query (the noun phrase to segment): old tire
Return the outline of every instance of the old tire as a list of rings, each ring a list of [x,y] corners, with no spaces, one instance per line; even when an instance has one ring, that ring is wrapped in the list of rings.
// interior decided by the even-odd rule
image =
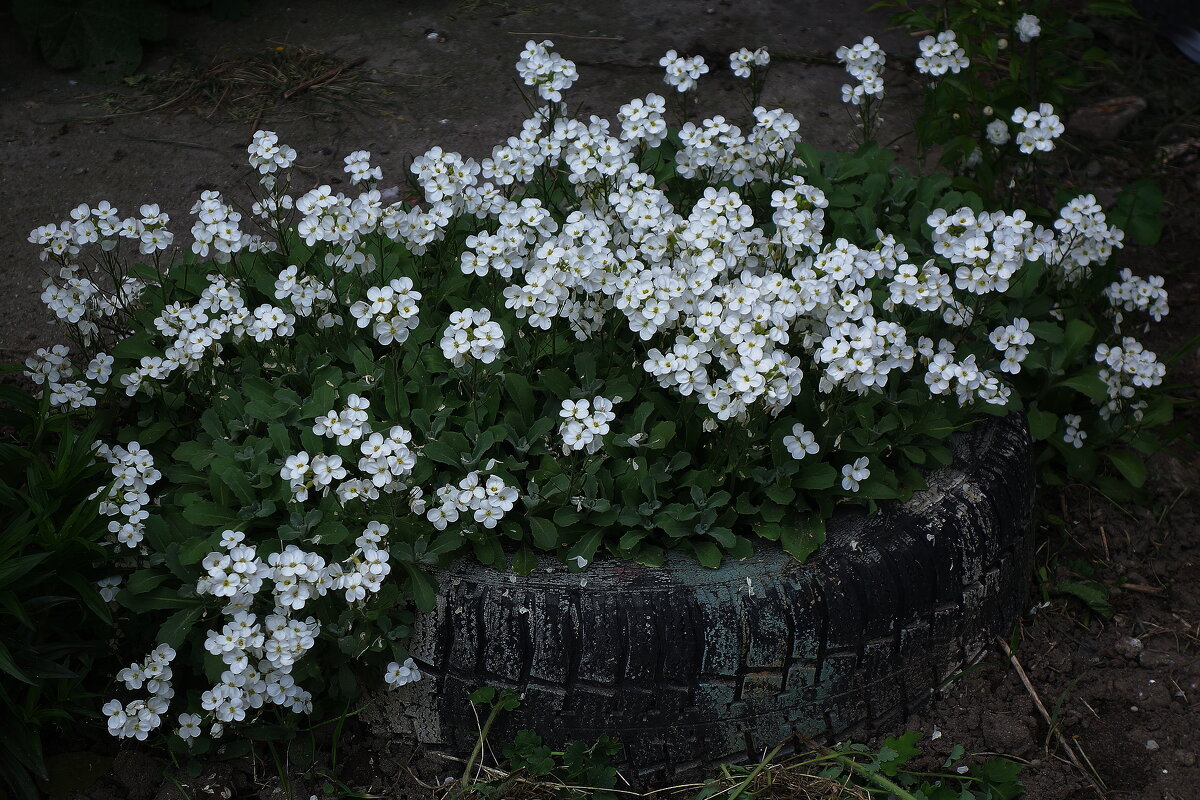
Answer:
[[[954,439],[954,463],[929,475],[929,489],[870,518],[845,512],[830,521],[826,545],[805,565],[765,542],[751,558],[706,570],[685,556],[672,555],[661,569],[610,559],[573,575],[549,558],[530,576],[520,578],[463,560],[440,573],[438,608],[420,619],[410,648],[425,679],[379,699],[366,716],[379,734],[413,736],[428,747],[464,757],[476,742],[479,727],[467,694],[480,686],[511,687],[524,695],[522,706],[493,728],[492,742],[503,742],[523,727],[534,729],[553,747],[610,733],[624,743],[622,774],[644,785],[695,774],[717,763],[756,760],[777,744],[798,745],[804,737],[833,739],[851,731],[887,729],[924,705],[946,677],[977,658],[995,635],[1007,633],[1025,603],[1030,572],[1033,483],[1028,429],[1016,415],[982,423]]]

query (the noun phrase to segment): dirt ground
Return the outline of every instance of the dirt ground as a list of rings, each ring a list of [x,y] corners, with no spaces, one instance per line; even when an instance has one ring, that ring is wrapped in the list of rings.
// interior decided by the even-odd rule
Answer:
[[[525,113],[511,67],[526,38],[550,38],[579,65],[581,79],[571,93],[587,111],[611,116],[620,103],[650,91],[665,93],[656,59],[668,48],[705,55],[714,65],[739,46],[767,45],[776,61],[765,101],[796,112],[808,140],[819,146],[848,146],[847,121],[838,99],[841,69],[821,63],[837,47],[873,33],[896,58],[916,47],[886,29],[886,16],[866,11],[867,0],[813,3],[762,0],[594,3],[466,0],[400,3],[372,0],[335,4],[314,0],[255,0],[253,18],[229,24],[179,13],[174,20],[175,39],[150,48],[142,70],[151,76],[184,61],[249,56],[275,48],[307,45],[345,58],[357,75],[383,85],[371,103],[331,108],[304,92],[258,118],[203,111],[119,113],[140,88],[94,86],[44,67],[29,55],[5,11],[0,11],[0,231],[6,257],[0,261],[0,360],[16,360],[58,339],[40,303],[40,264],[25,237],[34,226],[63,219],[74,204],[108,199],[124,211],[155,201],[171,214],[182,239],[189,224],[187,210],[203,188],[235,192],[244,180],[244,149],[255,127],[271,127],[299,151],[301,170],[316,183],[339,176],[342,156],[354,149],[370,149],[390,180],[403,186],[404,159],[435,144],[479,157],[516,130]],[[1039,555],[1046,586],[1088,579],[1110,587],[1114,616],[1106,622],[1077,601],[1054,593],[1044,608],[1039,585],[1016,637],[1015,655],[1029,682],[998,649],[947,687],[933,709],[907,722],[906,728],[941,734],[928,748],[939,755],[960,744],[970,753],[1002,753],[1028,762],[1022,776],[1030,799],[1075,800],[1103,795],[1114,800],[1196,800],[1200,795],[1200,502],[1196,496],[1200,467],[1195,451],[1184,448],[1153,461],[1148,505],[1118,507],[1084,486],[1044,495],[1047,515]],[[1163,355],[1183,345],[1197,330],[1199,228],[1193,211],[1200,188],[1200,163],[1182,161],[1159,171],[1168,195],[1168,226],[1154,250],[1131,248],[1119,257],[1136,271],[1165,273],[1173,310],[1149,344]],[[104,774],[85,796],[137,800],[179,796],[153,755],[100,744],[102,760],[67,754],[53,761],[60,772]],[[411,755],[350,726],[342,740],[340,779],[361,791],[391,797],[428,797],[406,774]],[[247,763],[216,765],[191,784],[191,797],[279,796],[271,778]],[[1200,357],[1193,349],[1171,367],[1180,397],[1196,402]],[[1124,179],[1119,149],[1108,148],[1085,165],[1099,184]],[[705,78],[712,110],[736,108],[735,81],[717,72]],[[1074,744],[1099,780],[1065,760],[1056,732]],[[1133,133],[1155,146],[1180,141],[1179,131],[1137,130]],[[898,81],[890,101],[895,125],[903,125],[904,90]],[[1178,58],[1174,68],[1200,82],[1200,67]],[[1200,415],[1194,406],[1181,412],[1196,432]],[[1054,720],[1052,729],[1035,708],[1035,693]]]

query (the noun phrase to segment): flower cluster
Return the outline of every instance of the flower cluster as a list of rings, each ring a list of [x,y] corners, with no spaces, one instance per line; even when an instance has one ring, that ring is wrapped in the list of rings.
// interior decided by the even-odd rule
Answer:
[[[491,312],[487,309],[467,309],[451,313],[449,320],[451,324],[444,330],[440,345],[443,355],[456,366],[464,366],[466,355],[484,364],[492,363],[503,349],[505,341],[503,331],[497,322],[491,320]]]
[[[295,161],[298,153],[291,147],[279,143],[278,135],[271,131],[259,130],[254,133],[251,144],[247,148],[250,166],[263,176],[271,175],[281,169],[289,169]]]
[[[105,353],[98,353],[91,361],[83,374],[91,384],[78,378],[73,364],[69,359],[69,349],[64,345],[54,345],[51,349],[40,348],[26,360],[25,375],[36,384],[48,388],[50,392],[49,398],[52,408],[73,410],[96,405],[95,393],[101,393],[111,376],[113,357]]]
[[[1011,134],[1008,125],[1004,119],[994,119],[985,126],[985,134],[989,143],[998,147],[1005,145],[1011,140]]]
[[[1100,409],[1101,417],[1107,419],[1123,410],[1126,401],[1133,397],[1137,388],[1151,388],[1161,384],[1166,372],[1165,364],[1158,361],[1156,354],[1131,337],[1123,337],[1120,345],[1112,346],[1101,342],[1097,347],[1094,354],[1095,361],[1103,365],[1098,376],[1106,385],[1108,400]]]
[[[709,68],[702,56],[682,57],[673,49],[668,51],[659,61],[660,66],[664,67],[666,72],[664,81],[681,93],[688,91],[695,86],[697,80],[704,74],[709,73]]]
[[[1015,374],[1020,372],[1021,364],[1029,353],[1028,347],[1035,342],[1035,337],[1029,330],[1029,321],[1024,318],[1017,318],[1007,325],[996,327],[989,335],[989,340],[998,351],[1004,353],[1004,357],[1000,364],[1000,369],[1006,373]]]
[[[1048,103],[1041,103],[1036,111],[1030,111],[1022,107],[1016,108],[1011,117],[1012,122],[1022,126],[1016,137],[1016,142],[1022,153],[1029,154],[1035,151],[1047,152],[1054,149],[1054,141],[1064,133],[1065,127],[1054,113],[1054,107]]]
[[[110,576],[99,580],[95,584],[100,595],[104,602],[111,602],[115,600],[125,579],[118,575],[116,576]]]
[[[103,497],[99,510],[102,515],[119,517],[109,522],[108,528],[117,542],[134,549],[144,539],[145,521],[150,515],[146,508],[150,502],[148,488],[159,481],[162,476],[150,452],[134,441],[123,447],[119,445],[109,446],[98,441],[95,445],[96,453],[111,465],[111,473],[114,480]]]
[[[1078,449],[1083,447],[1084,440],[1087,438],[1087,432],[1082,429],[1082,419],[1081,415],[1075,414],[1068,414],[1063,417],[1065,428],[1063,437],[1063,441]]]
[[[265,562],[241,532],[228,529],[221,534],[221,550],[210,552],[201,562],[206,574],[197,581],[196,593],[227,599],[222,627],[208,630],[204,646],[209,653],[220,658],[225,667],[219,682],[201,695],[201,708],[212,716],[211,736],[220,737],[226,724],[244,721],[250,711],[262,708],[268,702],[302,714],[312,711],[312,694],[298,685],[291,673],[294,665],[314,647],[322,626],[311,616],[302,620],[292,616],[311,600],[332,591],[343,592],[347,603],[355,603],[378,591],[391,569],[385,538],[389,532],[388,525],[372,520],[355,541],[356,549],[342,562],[327,563],[323,557],[293,545],[268,555]],[[141,688],[143,682],[156,697],[124,706],[115,700],[104,706],[114,735],[142,737],[158,725],[171,695],[169,662],[175,652],[163,644],[144,665],[134,665],[117,675],[131,689]],[[177,733],[186,741],[200,734],[201,715],[183,713]],[[416,681],[422,676],[409,661],[401,674],[390,664],[385,679],[390,683]],[[266,581],[271,581],[272,612],[262,617],[251,610]]]
[[[1120,280],[1112,283],[1104,291],[1104,295],[1115,309],[1121,309],[1130,312],[1139,312],[1148,314],[1156,323],[1169,313],[1168,294],[1164,287],[1164,279],[1160,276],[1152,275],[1145,279],[1134,275],[1130,269],[1126,268],[1120,271]],[[1123,320],[1122,314],[1117,310],[1115,313],[1118,326]]]
[[[423,295],[414,289],[413,281],[408,277],[394,279],[384,286],[375,286],[368,289],[365,300],[356,301],[349,309],[350,313],[357,321],[357,328],[370,328],[378,343],[386,345],[404,343],[419,323],[419,302]]]
[[[240,226],[242,215],[224,202],[219,191],[206,190],[201,193],[200,200],[191,208],[190,213],[198,217],[191,230],[193,238],[192,252],[201,257],[210,257],[218,263],[228,263],[233,255],[244,250],[256,250],[272,246],[256,235],[244,232]]]
[[[578,78],[575,63],[550,50],[554,45],[549,39],[539,43],[529,40],[526,44],[517,65],[517,71],[526,85],[536,87],[540,98],[553,102],[559,102],[562,98],[562,91],[570,88]]]
[[[758,48],[752,51],[744,47],[730,54],[730,66],[735,76],[742,78],[750,78],[754,70],[767,67],[770,63],[770,54],[765,48]]]
[[[44,225],[32,230],[27,240],[41,247],[40,259],[55,261],[59,266],[58,281],[49,276],[43,282],[42,300],[58,319],[74,325],[86,344],[99,332],[98,320],[113,316],[136,301],[146,284],[129,275],[113,275],[109,290],[83,273],[76,259],[85,248],[97,244],[105,254],[114,250],[121,239],[137,241],[141,254],[157,253],[173,242],[173,235],[165,228],[170,218],[159,212],[157,205],[144,205],[141,210],[144,216],[121,219],[116,208],[106,200],[93,207],[83,203],[70,211],[70,219],[55,225]]]
[[[278,273],[275,285],[275,298],[289,302],[297,317],[310,317],[319,309],[327,308],[335,298],[331,289],[312,275],[300,275],[297,265],[290,265]],[[282,336],[282,331],[274,331]],[[342,319],[338,315],[337,320]]]
[[[585,450],[590,454],[597,452],[602,447],[602,437],[609,433],[610,423],[616,419],[616,414],[612,411],[615,400],[598,396],[589,401],[585,399],[577,401],[563,400],[559,415],[562,420],[559,426],[559,433],[563,442],[563,452],[568,454],[574,451]]]
[[[617,114],[621,127],[621,140],[640,143],[649,148],[656,147],[666,138],[668,127],[665,119],[666,103],[665,98],[655,93],[650,93],[643,99],[636,98],[621,107]]]
[[[382,171],[378,166],[372,167],[370,163],[371,155],[369,151],[361,150],[350,153],[344,160],[344,171],[349,175],[353,186],[365,182],[372,184],[382,179]]]
[[[161,725],[162,717],[167,711],[174,692],[171,682],[173,675],[170,664],[176,656],[175,650],[166,644],[160,644],[141,662],[136,662],[118,672],[117,677],[130,690],[144,689],[151,694],[147,699],[136,699],[125,705],[115,699],[104,704],[102,710],[107,718],[107,726],[109,733],[121,739],[132,738],[142,741],[148,737],[149,733]]]
[[[320,453],[312,456],[305,450],[286,457],[280,472],[281,477],[288,481],[294,502],[307,502],[311,489],[319,489],[324,496],[333,489],[343,506],[353,500],[377,499],[381,490],[390,493],[408,488],[405,481],[416,465],[416,456],[408,446],[412,440],[411,433],[400,426],[392,426],[386,434],[372,431],[368,421],[369,400],[352,393],[341,411],[331,410],[316,418],[312,430],[317,435],[335,439],[343,448],[359,442],[360,457],[356,465],[360,475],[347,480],[348,472],[341,455]]]
[[[496,475],[481,477],[478,471],[471,471],[456,485],[447,483],[436,491],[439,505],[429,508],[425,516],[439,530],[445,530],[449,524],[458,521],[460,517],[469,514],[473,520],[488,529],[494,528],[507,512],[511,511],[520,496],[514,487],[506,485],[503,479]]]
[[[1106,216],[1093,194],[1087,194],[1071,199],[1061,210],[1053,226],[1059,233],[1054,237],[1039,237],[1043,242],[1047,263],[1054,268],[1062,281],[1068,285],[1075,285],[1091,275],[1092,266],[1105,264],[1117,248],[1123,247],[1124,232],[1114,226],[1108,226]]]
[[[914,63],[920,73],[934,77],[940,77],[950,72],[957,74],[968,67],[970,63],[964,49],[957,43],[955,31],[945,30],[934,36],[925,36],[919,43],[921,54]]]
[[[872,36],[867,36],[861,42],[850,47],[842,46],[837,49],[836,56],[850,75],[858,81],[857,85],[844,84],[842,88],[842,102],[857,106],[872,98],[882,98],[884,91],[882,73],[886,60],[886,54]]]

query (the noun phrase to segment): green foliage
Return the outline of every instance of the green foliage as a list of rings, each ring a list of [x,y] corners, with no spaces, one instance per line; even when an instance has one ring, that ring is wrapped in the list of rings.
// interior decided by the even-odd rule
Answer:
[[[1053,574],[1049,566],[1039,568],[1038,575],[1040,580],[1043,603],[1048,603],[1051,597],[1058,597],[1076,601],[1082,607],[1105,620],[1111,619],[1115,612],[1110,600],[1112,588],[1096,579],[1094,566],[1087,562],[1076,558],[1056,566]]]
[[[112,80],[135,72],[143,57],[142,41],[158,42],[166,38],[169,29],[167,5],[189,9],[209,6],[214,18],[229,20],[243,17],[250,12],[250,0],[12,0],[13,14],[26,40],[40,51],[48,64],[58,69],[81,69],[85,76],[100,80]]]
[[[917,746],[923,734],[909,730],[899,737],[887,737],[877,751],[856,743],[840,744],[833,748],[822,748],[771,764],[771,757],[758,764],[722,766],[722,777],[709,779],[702,788],[692,796],[692,800],[724,797],[739,800],[779,796],[775,782],[791,772],[807,776],[815,789],[833,784],[857,797],[865,796],[906,800],[1014,800],[1025,792],[1018,778],[1023,765],[1002,757],[993,757],[968,765],[962,764],[965,750],[957,744],[946,759],[935,761]],[[787,785],[803,784],[804,779],[792,777]]]
[[[106,650],[102,637],[113,616],[94,585],[97,579],[108,576],[97,567],[108,559],[99,545],[108,528],[97,514],[98,500],[89,497],[105,480],[103,465],[94,465],[92,447],[99,424],[80,430],[67,415],[47,414],[47,406],[13,386],[0,384],[0,731],[0,773],[14,798],[37,798],[34,777],[46,778],[40,735],[46,728],[95,714],[85,680],[93,661]]]
[[[950,3],[915,0],[880,0],[872,8],[893,10],[892,22],[916,34],[953,30],[971,63],[963,72],[927,81],[925,102],[914,125],[921,153],[936,154],[942,166],[956,175],[956,182],[992,201],[1008,202],[1035,194],[1045,176],[1011,143],[995,147],[983,134],[988,123],[997,119],[1008,120],[1015,107],[1033,109],[1048,102],[1061,112],[1076,95],[1098,84],[1114,65],[1106,52],[1093,43],[1094,34],[1075,9],[1051,0],[1005,3],[992,0],[960,0]],[[1088,17],[1138,17],[1129,0],[1107,0],[1089,4],[1084,11]],[[1013,26],[1025,14],[1037,16],[1042,33],[1028,42],[1021,42]]]
[[[497,270],[462,268],[479,238],[497,233],[501,224],[486,214],[451,214],[428,244],[367,224],[346,243],[309,234],[281,209],[295,208],[285,172],[264,181],[257,207],[278,209],[266,226],[271,239],[221,260],[155,257],[152,264],[127,264],[119,250],[106,249],[96,262],[115,286],[135,277],[147,288],[104,318],[105,329],[136,332],[104,341],[79,339],[85,356],[109,348],[115,388],[99,414],[84,408],[76,416],[98,420],[102,442],[140,443],[161,471],[140,548],[122,553],[127,583],[116,600],[136,616],[141,636],[177,648],[180,705],[195,708],[204,684],[218,680],[225,664],[203,641],[230,614],[206,577],[234,580],[205,560],[222,556],[224,534],[243,535],[265,559],[292,545],[352,572],[364,563],[363,531],[386,524],[387,579],[378,592],[315,591],[300,604],[320,622],[316,657],[296,663],[292,676],[312,690],[316,709],[339,708],[358,694],[361,671],[404,660],[415,614],[437,605],[430,569],[463,556],[526,576],[548,555],[576,570],[606,555],[657,565],[669,549],[688,553],[707,568],[749,555],[758,540],[776,541],[797,559],[807,559],[825,540],[825,523],[840,503],[876,508],[925,488],[924,473],[950,462],[949,437],[989,414],[1025,413],[1039,446],[1037,463],[1045,482],[1089,481],[1113,494],[1144,482],[1143,456],[1163,445],[1155,430],[1171,419],[1172,400],[1160,391],[1139,389],[1136,408],[1111,397],[1095,353],[1121,336],[1120,320],[1103,292],[1120,274],[1102,258],[1073,267],[1074,238],[1055,235],[1056,208],[1029,207],[1028,245],[1046,252],[1012,259],[1005,287],[971,292],[970,274],[992,265],[985,254],[952,262],[932,239],[930,216],[938,210],[1018,231],[1002,170],[917,174],[896,165],[890,150],[869,141],[851,152],[823,152],[800,142],[758,180],[736,185],[711,169],[693,174],[679,158],[681,139],[675,132],[659,147],[631,151],[631,162],[658,178],[673,209],[698,214],[720,187],[761,225],[761,248],[745,266],[752,279],[791,281],[796,298],[834,272],[815,259],[850,250],[890,266],[836,289],[842,299],[821,301],[824,316],[785,315],[791,330],[746,321],[756,337],[778,335],[812,360],[789,402],[724,413],[650,375],[647,353],[674,343],[664,330],[640,336],[623,314],[597,303],[593,328],[581,317],[536,324],[513,302]],[[358,435],[333,444],[320,418],[366,399],[369,430],[405,441],[403,473],[343,497],[310,475],[286,476],[290,457],[338,458],[351,469],[366,451]],[[902,332],[908,345],[902,377],[853,386],[830,378],[814,353],[826,337],[862,306]],[[143,380],[148,365],[174,347],[173,320],[219,289],[236,294],[245,314],[221,328],[188,367]],[[505,190],[514,208],[537,202],[557,231],[606,200],[610,186],[573,183],[553,164]],[[937,357],[995,366],[1000,358],[988,335],[1015,320],[1027,321],[1032,340],[1018,370],[988,375],[998,389],[986,399],[971,386],[934,388]],[[492,358],[459,358],[441,342],[452,314],[485,306],[505,339]],[[595,402],[609,397],[617,410],[595,449],[573,449],[560,432],[564,402]],[[824,213],[820,255],[783,244],[774,197],[802,187],[814,194],[794,197],[798,210]],[[421,293],[404,335],[377,336],[367,300],[396,284]],[[515,492],[512,515],[438,518],[433,507],[448,497],[481,497],[485,478]],[[951,305],[930,311],[892,298],[901,263],[909,269],[937,271]],[[1116,215],[1150,239],[1160,201],[1151,185],[1137,184],[1118,201]],[[949,78],[930,94],[931,115],[947,111],[938,92],[966,103],[991,95],[981,56],[981,85],[961,94]],[[255,737],[284,738],[295,727],[268,708],[249,715]],[[288,334],[251,336],[250,309],[291,316]],[[321,289],[326,305],[304,312],[286,287],[290,279]],[[364,193],[354,214],[421,214],[400,204],[385,209]],[[952,149],[957,132],[924,122],[925,143]],[[754,343],[746,349],[775,380],[786,373]],[[245,601],[256,615],[272,614],[275,599],[266,591]],[[794,454],[787,440],[803,426],[816,448]],[[479,695],[493,719],[512,698]],[[321,310],[345,314],[342,326],[319,324]],[[969,223],[946,222],[947,236],[963,235]],[[220,315],[215,300],[202,305],[205,319]],[[1016,187],[1022,206],[1039,199]],[[57,266],[82,271],[59,252]],[[725,302],[737,302],[730,272]],[[1059,69],[1048,55],[1038,69]],[[1000,24],[985,14],[973,24]]]
[[[483,687],[470,694],[472,704],[483,705],[488,709],[478,739],[459,784],[447,795],[453,797],[504,797],[516,784],[530,784],[538,789],[541,797],[569,800],[617,800],[617,794],[606,790],[616,788],[618,777],[614,760],[623,746],[613,737],[603,736],[593,742],[573,742],[560,752],[544,744],[540,736],[531,730],[518,730],[512,741],[504,743],[499,749],[505,760],[500,777],[484,780],[477,779],[475,766],[482,753],[493,725],[501,714],[519,708],[520,700],[517,694],[509,690],[498,691],[492,687]]]

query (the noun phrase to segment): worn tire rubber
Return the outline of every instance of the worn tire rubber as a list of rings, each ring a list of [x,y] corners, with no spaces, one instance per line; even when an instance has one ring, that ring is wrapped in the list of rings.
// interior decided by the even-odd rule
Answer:
[[[1030,437],[1023,418],[1015,416],[983,422],[953,439],[954,463],[928,475],[929,488],[903,504],[892,504],[872,518],[844,512],[830,520],[827,541],[805,565],[764,541],[752,557],[709,570],[676,553],[659,569],[617,560],[599,561],[579,574],[546,557],[530,576],[520,578],[463,560],[440,572],[437,609],[419,619],[410,648],[425,678],[379,699],[366,716],[378,733],[413,736],[428,747],[464,758],[478,739],[478,721],[469,709],[468,694],[482,685],[516,689],[525,699],[492,730],[492,742],[504,742],[522,728],[532,728],[554,747],[610,733],[624,743],[622,774],[642,786],[692,776],[718,763],[755,761],[776,744],[802,745],[805,737],[832,740],[849,732],[887,730],[924,705],[948,676],[977,659],[994,636],[1006,634],[1026,602],[1032,554],[1033,480]]]

